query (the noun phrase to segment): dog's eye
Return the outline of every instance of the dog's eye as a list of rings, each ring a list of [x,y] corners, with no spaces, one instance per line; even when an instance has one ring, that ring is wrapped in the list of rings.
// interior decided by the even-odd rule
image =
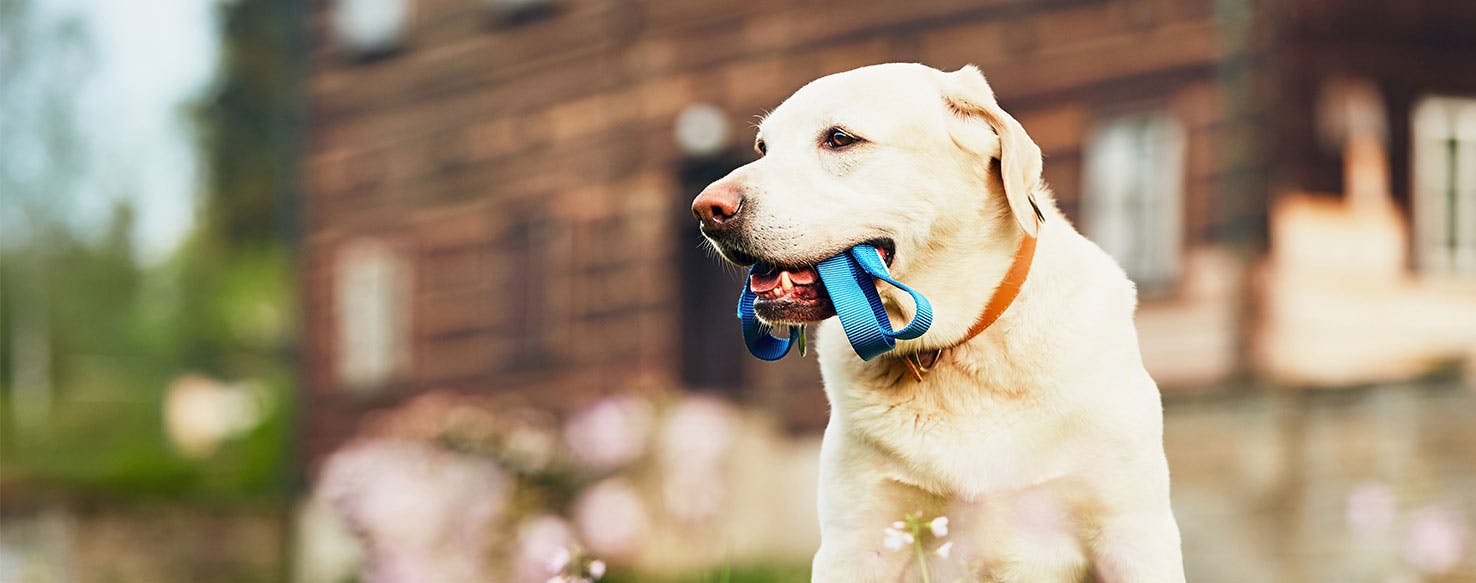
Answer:
[[[833,149],[841,149],[856,143],[859,139],[843,130],[839,128],[832,128],[826,131],[824,146]]]
[[[755,144],[755,150],[761,155],[766,155],[766,143],[762,140],[757,140]]]

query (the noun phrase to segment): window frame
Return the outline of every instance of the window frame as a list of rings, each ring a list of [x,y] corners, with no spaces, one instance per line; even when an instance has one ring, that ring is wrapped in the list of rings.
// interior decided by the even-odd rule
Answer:
[[[1417,269],[1424,273],[1476,278],[1476,172],[1461,173],[1462,168],[1476,168],[1476,96],[1465,96],[1432,94],[1421,97],[1410,110],[1410,187],[1412,252]]]
[[[1170,108],[1156,107],[1109,114],[1099,117],[1082,140],[1080,210],[1082,231],[1114,258],[1138,287],[1141,296],[1165,296],[1175,293],[1184,276],[1188,150],[1188,127]],[[1153,241],[1144,241],[1141,235],[1146,217],[1152,217]],[[1128,164],[1138,165],[1124,177],[1105,174]],[[1122,140],[1123,131],[1129,131],[1128,144],[1111,144],[1109,140]],[[1138,260],[1126,255],[1126,248],[1137,248]],[[1148,155],[1158,160],[1151,163],[1139,162]],[[1146,137],[1155,131],[1162,139],[1157,140]],[[1150,187],[1155,194],[1141,194]]]

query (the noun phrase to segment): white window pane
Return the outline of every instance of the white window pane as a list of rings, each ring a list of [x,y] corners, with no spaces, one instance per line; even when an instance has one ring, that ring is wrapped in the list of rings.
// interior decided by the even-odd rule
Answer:
[[[344,245],[339,252],[335,269],[335,314],[337,337],[335,341],[335,368],[340,382],[356,389],[371,389],[383,386],[408,368],[409,271],[386,243],[370,239],[360,239]]]
[[[1119,122],[1106,124],[1092,136],[1086,151],[1087,179],[1088,186],[1082,200],[1083,211],[1090,236],[1109,253],[1121,260],[1128,254],[1132,244],[1129,229],[1130,217],[1125,215],[1129,203],[1128,199],[1133,188],[1133,138],[1130,125]]]
[[[1087,235],[1116,259],[1139,285],[1148,288],[1170,284],[1178,275],[1181,252],[1185,138],[1182,126],[1169,114],[1161,112],[1116,117],[1101,123],[1092,133],[1087,142],[1084,156],[1085,170],[1082,206]]]
[[[349,52],[360,55],[370,55],[390,51],[400,46],[407,31],[410,18],[410,0],[335,0],[332,7],[332,26],[337,41]]]
[[[1455,160],[1455,194],[1453,200],[1455,207],[1452,211],[1456,218],[1453,222],[1457,228],[1455,256],[1456,271],[1468,274],[1476,274],[1476,134],[1467,139],[1463,134],[1458,142]],[[1476,107],[1468,107],[1467,110],[1472,114],[1466,117],[1476,119]]]
[[[1428,97],[1419,101],[1412,114],[1412,147],[1411,178],[1415,232],[1414,239],[1420,268],[1425,272],[1451,274],[1458,273],[1476,275],[1476,98]]]

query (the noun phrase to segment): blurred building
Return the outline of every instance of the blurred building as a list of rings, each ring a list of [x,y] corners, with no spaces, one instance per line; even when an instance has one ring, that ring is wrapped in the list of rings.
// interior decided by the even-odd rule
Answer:
[[[827,415],[814,364],[802,359],[760,364],[743,351],[732,312],[742,273],[717,264],[701,247],[687,204],[705,184],[752,158],[750,121],[813,78],[878,62],[915,61],[946,69],[976,63],[1047,155],[1046,177],[1077,226],[1118,258],[1141,287],[1140,326],[1145,358],[1167,392],[1205,390],[1259,376],[1294,384],[1341,384],[1420,374],[1471,345],[1450,317],[1409,358],[1421,365],[1331,376],[1317,372],[1340,360],[1277,359],[1290,350],[1367,333],[1373,346],[1337,355],[1378,354],[1398,329],[1336,327],[1353,310],[1384,309],[1378,298],[1315,315],[1306,334],[1295,299],[1342,291],[1337,279],[1278,284],[1300,270],[1279,254],[1275,225],[1315,206],[1336,225],[1310,248],[1341,245],[1339,212],[1357,202],[1380,237],[1364,253],[1386,263],[1385,298],[1423,287],[1429,275],[1458,315],[1476,296],[1476,184],[1476,5],[1457,1],[1051,0],[925,0],[913,2],[510,0],[327,0],[310,3],[310,132],[304,212],[305,436],[313,460],[348,438],[363,414],[428,390],[518,393],[535,404],[564,409],[612,392],[670,386],[724,393],[783,414],[793,428],[819,427]]]

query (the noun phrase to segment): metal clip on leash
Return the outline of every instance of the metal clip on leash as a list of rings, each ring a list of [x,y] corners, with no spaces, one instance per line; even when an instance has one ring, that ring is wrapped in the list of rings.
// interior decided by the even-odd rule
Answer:
[[[868,244],[860,244],[817,264],[816,270],[827,290],[847,337],[856,353],[865,361],[895,349],[896,339],[915,339],[927,331],[932,322],[932,307],[927,298],[891,277],[876,248]],[[739,298],[738,313],[746,346],[755,357],[770,361],[784,357],[802,333],[799,326],[791,326],[788,338],[777,338],[771,334],[771,327],[758,320],[753,307],[756,296],[750,289],[751,276]],[[872,279],[881,280],[908,293],[916,303],[916,315],[904,329],[894,331]]]

